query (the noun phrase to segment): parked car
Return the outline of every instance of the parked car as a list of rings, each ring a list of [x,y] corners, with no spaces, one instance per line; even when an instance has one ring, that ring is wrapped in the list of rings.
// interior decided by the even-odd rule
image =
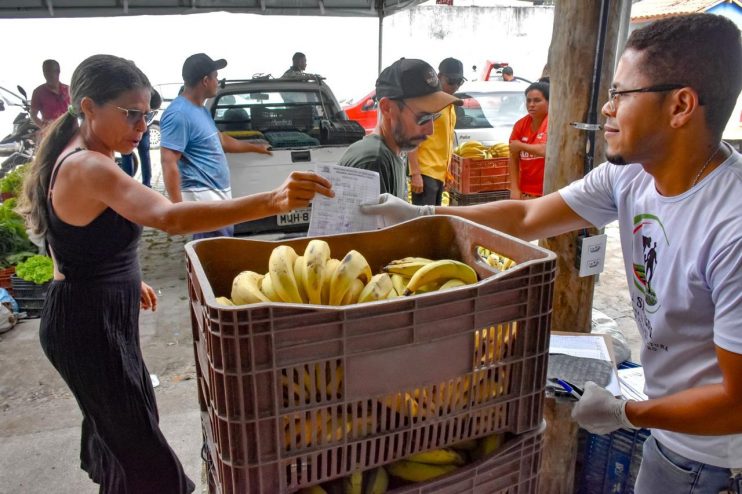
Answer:
[[[486,145],[490,145],[500,142],[508,142],[514,125],[518,120],[527,114],[526,105],[526,100],[524,92],[529,85],[520,81],[476,81],[465,83],[456,96],[463,100],[463,105],[456,109],[457,117],[455,132],[458,143],[473,140],[479,141]]]
[[[372,132],[375,127],[376,127],[378,119],[377,108],[377,102],[375,98],[375,89],[368,94],[351,105],[343,107],[343,109],[349,119],[356,121],[363,126],[367,134]]]
[[[248,80],[222,81],[215,97],[207,100],[206,107],[211,113],[219,130],[238,139],[266,140],[272,147],[273,156],[251,153],[227,153],[231,177],[232,197],[239,197],[274,189],[280,185],[293,170],[313,170],[317,164],[336,164],[349,145],[363,137],[365,133],[361,125],[354,121],[348,120],[331,90],[321,77],[303,80],[279,79],[261,77]],[[236,225],[235,232],[239,234],[270,232],[306,232],[311,210],[306,208],[279,215]]]

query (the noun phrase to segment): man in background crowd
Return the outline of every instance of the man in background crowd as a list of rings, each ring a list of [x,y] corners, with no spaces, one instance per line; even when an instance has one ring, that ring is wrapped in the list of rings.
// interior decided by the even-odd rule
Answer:
[[[56,60],[48,59],[42,63],[42,70],[46,82],[35,89],[32,94],[30,117],[35,124],[42,130],[49,124],[68,110],[70,102],[69,88],[67,85],[60,82],[60,65]]]

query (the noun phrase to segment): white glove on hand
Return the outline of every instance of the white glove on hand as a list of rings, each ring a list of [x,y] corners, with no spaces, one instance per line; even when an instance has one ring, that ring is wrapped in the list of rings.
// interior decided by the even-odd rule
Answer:
[[[584,393],[572,410],[572,417],[583,428],[594,434],[608,434],[620,428],[637,428],[628,420],[625,410],[627,401],[613,396],[610,392],[593,382],[589,381],[585,383]]]
[[[380,195],[378,204],[372,204],[360,205],[361,212],[365,215],[377,215],[379,218],[380,227],[385,227],[426,215],[433,215],[435,211],[433,206],[428,205],[424,206],[415,206],[391,194],[385,193]]]

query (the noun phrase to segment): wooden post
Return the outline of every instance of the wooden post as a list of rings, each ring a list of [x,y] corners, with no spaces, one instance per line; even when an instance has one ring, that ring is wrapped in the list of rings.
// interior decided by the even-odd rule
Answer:
[[[571,122],[587,122],[600,20],[601,1],[561,0],[555,6],[553,31],[548,60],[550,71],[550,104],[544,190],[545,194],[555,191],[583,176],[588,133],[569,126]],[[575,263],[577,251],[577,232],[541,240],[541,244],[558,255],[552,321],[552,330],[590,333],[594,277],[580,278]],[[577,448],[577,425],[570,419],[571,403],[546,399],[545,414],[548,422],[543,459],[540,492],[552,494],[571,494],[574,490],[574,470]],[[602,105],[607,99],[607,91],[611,84],[616,57],[617,38],[622,12],[628,14],[628,9],[621,9],[621,4],[630,0],[613,0],[610,2],[600,83],[598,115]],[[604,162],[604,143],[602,132],[598,132],[595,141],[594,164]],[[605,120],[599,117],[598,122]]]

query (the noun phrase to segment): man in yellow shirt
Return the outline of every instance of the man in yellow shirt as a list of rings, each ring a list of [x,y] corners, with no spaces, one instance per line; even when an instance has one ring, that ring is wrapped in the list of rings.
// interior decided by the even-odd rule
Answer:
[[[415,150],[408,153],[408,162],[410,170],[412,201],[414,205],[441,205],[442,196],[446,174],[453,151],[454,145],[454,129],[456,122],[454,103],[441,110],[441,116],[435,120],[433,134],[427,139]],[[446,58],[440,63],[438,76],[444,93],[453,94],[460,87],[464,80],[462,62],[454,58]]]

